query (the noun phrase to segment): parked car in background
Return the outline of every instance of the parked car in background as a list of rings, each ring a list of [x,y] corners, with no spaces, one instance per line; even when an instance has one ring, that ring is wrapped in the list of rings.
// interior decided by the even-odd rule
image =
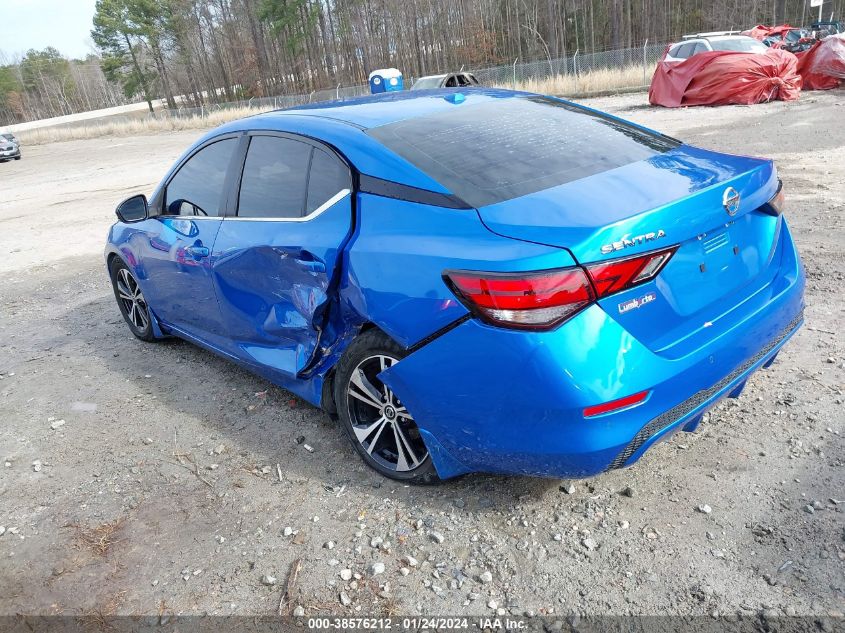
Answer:
[[[809,30],[785,24],[771,27],[763,25],[758,25],[747,31],[743,31],[743,35],[747,35],[761,42],[768,47],[785,50],[792,53],[802,52],[809,49],[816,41],[814,34]]]
[[[766,53],[767,47],[760,42],[750,37],[732,32],[715,32],[684,36],[683,40],[670,46],[663,61],[682,61],[702,52],[721,51],[752,53]]]
[[[411,90],[463,87],[479,85],[480,83],[472,73],[466,72],[456,72],[422,77],[417,80],[412,87]]]
[[[845,24],[838,21],[818,21],[812,23],[807,29],[815,34],[816,39],[822,39],[830,35],[835,35],[841,33],[845,33]]]
[[[171,335],[196,343],[289,390],[337,418],[363,461],[383,475],[408,482],[426,482],[476,471],[557,477],[586,477],[635,463],[650,447],[680,430],[694,431],[705,412],[725,397],[738,397],[751,373],[768,365],[803,322],[804,272],[785,217],[782,186],[773,161],[700,149],[635,124],[555,97],[504,90],[473,88],[385,94],[269,112],[232,122],[203,135],[172,167],[149,199],[139,194],[120,203],[104,254],[118,307],[133,335],[148,342]],[[320,456],[349,474],[348,453]],[[174,367],[170,382],[191,380],[190,371]]]
[[[0,135],[0,162],[5,162],[9,160],[20,160],[21,156],[20,144],[15,136],[10,132],[2,132]]]
[[[801,28],[793,28],[768,36],[762,42],[767,46],[774,48],[781,48],[789,52],[796,53],[808,50],[815,44],[816,40],[811,31]]]

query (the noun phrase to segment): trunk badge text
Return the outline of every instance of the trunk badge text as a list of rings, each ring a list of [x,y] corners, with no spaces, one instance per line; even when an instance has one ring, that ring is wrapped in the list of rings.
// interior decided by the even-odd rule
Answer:
[[[619,314],[623,314],[631,310],[637,309],[655,300],[657,295],[653,292],[650,292],[640,297],[631,299],[623,302],[618,305]]]
[[[723,205],[728,215],[733,216],[739,211],[741,197],[738,191],[732,187],[728,187],[723,194]]]
[[[651,232],[644,234],[622,239],[613,243],[600,246],[602,254],[606,254],[623,250],[626,248],[637,246],[644,243],[662,238],[666,236],[665,230],[660,229],[656,232]]]

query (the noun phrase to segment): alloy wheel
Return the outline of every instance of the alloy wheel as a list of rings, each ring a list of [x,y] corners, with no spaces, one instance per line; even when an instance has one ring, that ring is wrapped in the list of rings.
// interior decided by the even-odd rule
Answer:
[[[387,355],[374,355],[366,358],[355,367],[347,387],[347,396],[353,431],[357,440],[368,454],[383,467],[399,472],[409,472],[419,467],[426,460],[428,453],[413,417],[395,395],[377,376],[399,360]]]
[[[149,320],[146,302],[137,281],[127,268],[121,268],[118,272],[116,278],[116,283],[117,293],[122,306],[129,322],[141,331],[146,330]]]

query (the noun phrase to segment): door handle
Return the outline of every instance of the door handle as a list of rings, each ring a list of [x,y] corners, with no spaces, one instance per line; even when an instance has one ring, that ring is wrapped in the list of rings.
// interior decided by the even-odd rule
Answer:
[[[209,248],[202,246],[190,246],[185,249],[186,253],[187,253],[195,259],[201,259],[209,256]]]
[[[325,265],[322,261],[316,260],[309,260],[297,258],[295,260],[298,265],[303,269],[309,272],[318,273],[325,273],[326,269]]]

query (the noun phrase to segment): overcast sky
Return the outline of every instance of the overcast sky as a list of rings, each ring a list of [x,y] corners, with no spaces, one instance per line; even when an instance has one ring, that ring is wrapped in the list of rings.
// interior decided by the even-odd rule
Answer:
[[[0,49],[10,61],[14,56],[20,56],[30,48],[41,49],[52,46],[68,57],[81,58],[92,52],[93,44],[90,37],[90,33],[96,0],[0,0]]]

